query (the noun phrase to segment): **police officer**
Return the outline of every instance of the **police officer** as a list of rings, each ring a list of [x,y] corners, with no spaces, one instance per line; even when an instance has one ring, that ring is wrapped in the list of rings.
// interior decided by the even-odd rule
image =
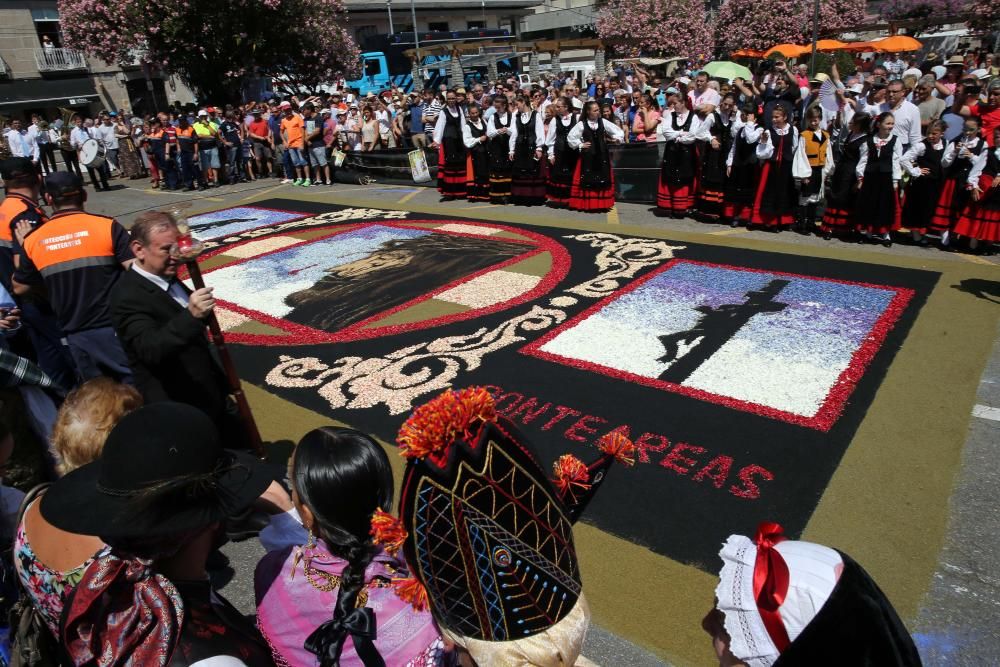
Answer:
[[[122,381],[131,382],[131,372],[124,352],[111,325],[108,297],[113,286],[133,261],[128,232],[113,218],[87,213],[83,208],[86,197],[82,179],[68,172],[58,172],[45,178],[46,198],[54,213],[41,228],[24,236],[12,282],[15,295],[25,295],[38,286],[44,286],[66,339],[80,379],[84,381],[103,374]]]
[[[12,293],[12,281],[22,239],[46,221],[46,216],[38,204],[41,179],[31,161],[25,158],[11,158],[0,163],[0,174],[5,182],[6,196],[0,206],[0,282],[8,293]],[[62,389],[68,390],[76,384],[74,366],[68,350],[62,343],[63,336],[51,306],[43,296],[30,294],[17,299],[23,329],[34,351],[33,357],[50,378]]]

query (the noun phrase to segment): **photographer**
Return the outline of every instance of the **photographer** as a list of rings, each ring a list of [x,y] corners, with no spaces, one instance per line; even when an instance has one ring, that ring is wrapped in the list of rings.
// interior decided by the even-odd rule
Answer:
[[[763,107],[762,121],[767,129],[771,127],[773,112],[776,107],[783,108],[787,119],[793,119],[796,105],[801,97],[801,93],[795,81],[789,74],[782,61],[775,64],[775,71],[771,74],[765,76],[763,80],[767,82],[762,91],[761,96]]]

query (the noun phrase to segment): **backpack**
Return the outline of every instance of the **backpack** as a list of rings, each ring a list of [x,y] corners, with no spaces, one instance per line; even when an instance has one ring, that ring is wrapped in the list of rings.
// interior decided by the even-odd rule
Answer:
[[[20,577],[16,577],[20,594],[18,599],[9,613],[8,619],[11,647],[9,667],[56,667],[64,664],[62,651],[56,638],[52,635],[45,622],[35,608],[21,582]],[[45,483],[35,487],[26,494],[20,506],[16,525],[20,525],[26,508],[45,491],[49,484]]]

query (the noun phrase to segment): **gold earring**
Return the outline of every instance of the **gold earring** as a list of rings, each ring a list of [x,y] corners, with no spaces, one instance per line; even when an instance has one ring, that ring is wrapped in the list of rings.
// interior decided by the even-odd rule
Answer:
[[[305,548],[312,548],[316,547],[316,538],[311,527],[308,532],[308,540]]]

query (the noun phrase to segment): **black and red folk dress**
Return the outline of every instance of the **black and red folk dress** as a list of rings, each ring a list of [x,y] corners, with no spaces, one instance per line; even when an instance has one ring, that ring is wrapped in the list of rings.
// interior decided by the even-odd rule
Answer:
[[[727,177],[727,160],[733,144],[733,120],[715,110],[706,121],[709,125],[710,140],[702,147],[701,170],[697,205],[700,213],[716,221],[723,214]],[[718,147],[713,146],[713,140],[717,143]]]
[[[907,150],[902,159],[902,169],[910,174],[910,180],[906,189],[903,204],[902,217],[906,222],[909,229],[923,236],[930,230],[938,232],[945,231],[933,222],[936,207],[945,181],[945,174],[955,155],[954,145],[941,141],[934,145],[926,139]],[[922,173],[925,168],[927,173]]]
[[[843,143],[839,159],[836,163],[826,193],[826,206],[820,227],[823,233],[841,233],[855,230],[857,225],[854,217],[854,213],[858,195],[857,180],[857,167],[861,154],[861,146],[867,144],[868,134],[855,134],[848,137]]]
[[[624,132],[612,123],[602,118],[596,121],[586,120],[579,122],[571,131],[567,139],[570,146],[580,151],[580,156],[574,171],[570,195],[569,208],[573,210],[592,212],[607,212],[615,206],[615,188],[609,148],[609,140],[620,141],[624,138]],[[582,146],[589,143],[587,149]]]
[[[511,195],[512,164],[509,155],[511,151],[509,131],[513,120],[513,115],[508,112],[501,113],[497,112],[487,121],[488,151],[490,166],[490,204],[506,204]],[[502,129],[506,129],[509,133],[498,133]]]
[[[579,152],[568,145],[567,138],[571,130],[578,123],[578,116],[574,114],[569,114],[564,117],[555,119],[551,122],[547,140],[549,157],[554,159],[549,168],[546,189],[546,194],[549,206],[566,207],[569,202],[574,173],[579,157]]]
[[[948,150],[954,153],[953,160],[945,171],[945,177],[929,225],[929,230],[942,234],[954,228],[965,210],[970,199],[967,181],[976,160],[989,149],[985,142],[980,136],[970,137],[964,135],[957,138],[949,145]]]
[[[546,182],[544,172],[544,129],[538,112],[534,110],[528,113],[519,113],[515,115],[513,131],[514,156],[512,166],[511,202],[516,205],[531,206],[544,204],[546,196]],[[536,150],[542,150],[542,157],[536,158]]]
[[[798,139],[798,132],[793,126],[787,125],[780,130],[776,128],[764,129],[770,134],[768,142],[759,142],[757,146],[757,155],[762,164],[753,206],[751,223],[778,230],[791,226],[794,222],[798,204],[798,194],[793,173],[793,168]]]
[[[681,116],[671,110],[658,126],[658,131],[665,143],[663,158],[661,164],[657,195],[657,206],[658,212],[680,216],[692,208],[695,200],[697,167],[696,139],[690,131],[694,114],[688,110]]]
[[[954,229],[955,233],[980,242],[991,243],[1000,243],[1000,146],[989,151],[984,157],[981,153],[969,176],[967,182],[970,187],[978,188],[981,192],[979,201],[975,201],[970,197],[965,209]]]
[[[860,188],[856,206],[856,220],[860,230],[869,234],[876,233],[888,239],[888,234],[900,228],[901,224],[901,208],[896,187],[901,178],[902,172],[901,161],[902,155],[901,142],[897,136],[893,135],[886,139],[871,134],[862,148],[860,158],[856,171],[857,177],[863,180]]]
[[[481,119],[476,121],[467,121],[463,130],[464,143],[468,151],[466,166],[466,198],[470,201],[490,201],[490,161],[488,151],[487,142],[482,140],[486,135],[486,125]]]
[[[749,221],[752,216],[760,169],[756,151],[760,136],[763,130],[755,124],[743,124],[734,130],[733,143],[726,161],[726,167],[730,172],[726,182],[723,207],[723,217],[733,221]]]
[[[466,160],[467,156],[463,138],[463,127],[464,123],[463,114],[460,109],[453,112],[447,107],[441,109],[441,116],[444,120],[439,142],[438,167],[438,189],[442,197],[453,198],[464,198],[466,194]]]

